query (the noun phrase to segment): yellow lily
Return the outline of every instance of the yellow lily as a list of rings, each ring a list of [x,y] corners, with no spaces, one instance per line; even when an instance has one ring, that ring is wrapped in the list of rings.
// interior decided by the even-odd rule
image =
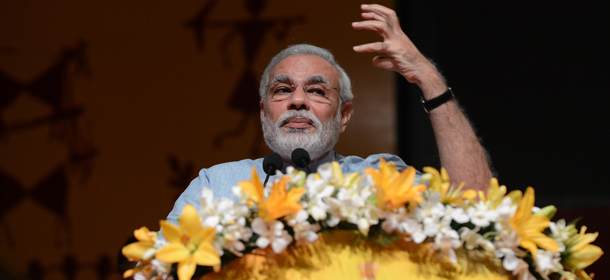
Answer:
[[[299,212],[303,208],[297,203],[307,188],[299,187],[291,188],[290,191],[286,191],[286,183],[291,179],[288,177],[284,177],[274,184],[271,193],[267,199],[264,199],[264,188],[257,174],[254,165],[252,168],[252,179],[249,181],[245,181],[238,183],[244,193],[248,193],[250,195],[249,202],[251,207],[253,203],[258,203],[258,216],[268,222],[293,213]]]
[[[258,204],[258,213],[259,217],[268,222],[290,214],[296,213],[302,210],[302,206],[298,202],[306,190],[304,187],[292,188],[288,191],[286,191],[286,183],[291,179],[288,177],[284,177],[274,184],[269,197]]]
[[[343,173],[339,163],[337,162],[333,162],[331,163],[332,167],[332,175],[335,180],[334,186],[342,188],[349,189],[353,188],[358,182],[360,178],[360,173],[356,172],[343,176]]]
[[[513,190],[504,197],[510,197],[513,205],[518,204],[521,202],[523,195],[523,193],[519,190]]]
[[[333,161],[332,163],[331,161],[332,171],[332,176],[337,180],[337,184],[336,186],[342,185],[344,180],[344,178],[342,170],[339,163],[335,161]]]
[[[249,206],[252,207],[254,203],[258,203],[262,202],[264,195],[264,187],[256,171],[256,169],[253,165],[252,170],[252,179],[249,181],[243,181],[238,183],[238,186],[241,187],[242,191],[250,195],[248,199]]]
[[[395,165],[391,163],[386,163],[382,157],[380,164],[380,167],[378,171],[372,168],[367,168],[364,172],[372,176],[376,186],[377,206],[383,210],[392,211],[396,210],[409,202],[416,202],[421,203],[423,200],[421,193],[427,188],[424,184],[413,185],[416,173],[414,168],[410,167],[400,173],[396,169]]]
[[[568,239],[565,243],[566,246],[565,257],[562,262],[567,269],[573,271],[575,275],[581,279],[591,280],[591,277],[583,270],[599,259],[603,253],[600,247],[590,244],[592,242],[598,237],[598,233],[585,233],[587,228],[583,225],[579,234],[576,234]]]
[[[507,191],[506,186],[500,186],[496,178],[492,178],[490,181],[490,186],[486,196],[483,191],[478,191],[478,194],[480,201],[489,202],[489,209],[495,209],[500,203],[503,199]]]
[[[355,186],[360,178],[360,172],[355,172],[344,176],[340,165],[338,162],[332,161],[328,166],[324,165],[319,168],[317,173],[314,174],[314,178],[318,180],[322,179],[322,178],[326,179],[329,184],[337,188],[341,188],[350,189]]]
[[[122,254],[126,257],[132,261],[138,262],[142,262],[139,266],[125,271],[122,277],[127,278],[133,276],[137,272],[142,271],[151,270],[150,261],[155,254],[155,250],[154,245],[157,239],[157,232],[151,232],[147,227],[142,227],[139,229],[134,230],[134,235],[138,241],[127,245],[122,248]]]
[[[215,229],[211,227],[202,228],[198,213],[194,206],[190,205],[186,205],[183,210],[179,222],[180,228],[166,221],[161,221],[161,226],[165,237],[170,244],[166,245],[157,251],[156,258],[167,263],[178,263],[177,273],[179,280],[186,280],[191,278],[195,271],[196,265],[209,266],[214,266],[220,264],[220,259],[218,254],[215,249],[211,244],[215,235]]]
[[[441,194],[441,202],[444,204],[456,204],[461,202],[465,199],[467,200],[471,200],[475,198],[477,194],[477,192],[473,190],[467,190],[462,192],[462,188],[464,187],[464,183],[460,184],[457,188],[451,185],[449,176],[445,169],[446,168],[441,168],[440,174],[435,168],[429,167],[424,167],[423,171],[432,175],[432,179],[430,181],[430,189]]]
[[[521,239],[520,246],[530,251],[531,255],[536,255],[538,247],[551,251],[556,252],[559,250],[559,244],[553,239],[543,234],[543,232],[549,225],[550,221],[546,216],[540,215],[532,215],[532,209],[535,197],[534,188],[528,187],[525,194],[521,200],[513,217],[508,221],[517,234]]]

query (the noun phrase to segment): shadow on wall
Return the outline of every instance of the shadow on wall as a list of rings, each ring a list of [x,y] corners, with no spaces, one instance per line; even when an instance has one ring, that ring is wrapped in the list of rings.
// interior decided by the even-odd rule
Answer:
[[[84,108],[75,104],[73,94],[70,87],[70,81],[73,75],[91,76],[86,57],[87,43],[81,40],[76,46],[64,49],[59,60],[50,66],[31,82],[21,83],[0,69],[0,114],[9,107],[20,94],[29,94],[46,104],[53,109],[50,115],[24,121],[14,122],[6,122],[0,118],[0,144],[8,139],[11,133],[23,130],[29,130],[44,126],[51,126],[51,132],[50,139],[64,144],[69,151],[66,160],[54,168],[39,182],[30,191],[22,185],[18,179],[0,169],[0,218],[1,230],[8,245],[13,246],[13,240],[9,225],[5,223],[4,215],[28,196],[59,219],[58,228],[67,228],[69,233],[69,222],[66,211],[67,195],[69,187],[69,176],[74,176],[79,182],[83,182],[89,175],[91,171],[91,162],[97,151],[93,146],[90,138],[83,133],[83,126],[78,123],[84,112]],[[60,241],[56,235],[55,245],[59,247]],[[68,244],[72,238],[68,237]]]
[[[225,67],[232,67],[230,55],[227,51],[229,45],[237,36],[243,40],[244,64],[244,69],[232,92],[228,107],[241,113],[241,117],[236,126],[218,134],[214,138],[214,147],[221,148],[225,140],[242,136],[250,122],[256,127],[256,133],[250,143],[250,156],[255,157],[264,156],[264,152],[260,147],[264,147],[262,131],[260,127],[259,103],[258,92],[259,81],[254,68],[254,63],[266,33],[273,32],[276,39],[280,42],[284,41],[291,26],[305,21],[305,16],[289,17],[281,17],[261,18],[260,13],[265,9],[267,0],[247,0],[245,6],[251,17],[247,19],[217,20],[207,20],[208,16],[219,1],[215,0],[209,0],[201,9],[194,18],[186,21],[185,26],[193,31],[197,48],[200,52],[204,51],[206,42],[204,33],[207,28],[220,28],[229,29],[218,45]]]
[[[79,75],[90,77],[91,75],[86,58],[87,45],[84,40],[72,47],[64,49],[59,60],[50,66],[30,82],[22,82],[18,81],[0,69],[0,114],[11,106],[20,94],[28,94],[52,108],[51,114],[27,120],[10,122],[0,119],[0,145],[7,142],[13,133],[36,129],[40,127],[50,127],[50,141],[59,142],[67,148],[68,153],[65,160],[54,167],[38,182],[32,187],[27,187],[8,172],[0,170],[0,239],[10,247],[15,246],[10,224],[6,222],[5,215],[28,198],[54,215],[57,219],[54,240],[55,247],[60,247],[62,243],[71,244],[72,240],[67,208],[68,192],[72,181],[83,183],[91,172],[91,163],[97,152],[80,122],[84,113],[84,108],[75,104],[70,82],[73,77]],[[19,278],[43,279],[47,273],[59,270],[65,275],[65,279],[73,279],[79,269],[94,268],[101,279],[106,279],[112,268],[110,259],[106,256],[101,256],[98,262],[91,264],[79,264],[73,256],[67,255],[62,263],[46,267],[36,260],[30,260],[27,275]],[[0,279],[13,279],[1,269]],[[60,234],[64,230],[68,240],[61,240]]]

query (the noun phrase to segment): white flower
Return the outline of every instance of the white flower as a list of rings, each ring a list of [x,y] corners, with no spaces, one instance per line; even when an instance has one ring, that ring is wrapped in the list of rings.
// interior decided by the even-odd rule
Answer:
[[[562,270],[562,266],[560,263],[560,254],[555,252],[538,249],[537,253],[534,257],[535,265],[536,265],[536,269],[541,275],[544,279],[548,280],[547,275]]]
[[[140,272],[136,272],[133,276],[133,279],[136,280],[149,280],[152,275],[151,273],[142,271],[138,271]]]
[[[239,207],[234,207],[236,206],[233,200],[228,199],[223,197],[218,200],[216,205],[216,209],[217,213],[221,218],[222,225],[223,224],[228,224],[235,220],[237,218],[241,216],[240,210]]]
[[[306,178],[306,197],[308,202],[304,206],[308,212],[316,221],[325,220],[327,217],[327,211],[331,207],[324,201],[334,193],[335,187],[329,184],[326,180],[322,179],[315,179],[315,175],[311,174]]]
[[[404,224],[407,222],[407,213],[406,208],[400,207],[397,212],[388,212],[383,214],[385,219],[381,226],[384,231],[389,234],[393,233],[397,231],[401,233],[407,233],[406,229],[407,225]]]
[[[318,168],[317,172],[322,179],[330,184],[336,184],[341,179],[333,177],[333,170],[332,163],[325,163],[327,164],[320,165]],[[310,174],[310,176],[312,175],[314,174]]]
[[[133,279],[138,280],[173,280],[173,277],[169,273],[171,268],[171,264],[170,264],[153,259],[151,262],[152,271],[145,271],[147,270],[137,272],[133,275]]]
[[[337,217],[335,216],[330,216],[326,222],[329,227],[334,227],[338,225],[341,220]]]
[[[331,218],[326,222],[331,226],[336,225],[341,220],[346,220],[350,223],[357,225],[360,231],[363,235],[367,235],[371,225],[377,224],[381,215],[380,211],[375,205],[368,201],[368,199],[373,193],[372,187],[369,185],[363,184],[364,180],[361,179],[357,185],[349,189],[340,188],[335,198],[331,197],[327,198],[327,202],[330,207],[329,211]]]
[[[416,220],[414,219],[407,219],[404,223],[400,224],[405,227],[404,228],[406,232],[410,234],[410,239],[409,237],[405,238],[407,241],[411,241],[411,240],[417,244],[421,244],[428,236],[427,235],[424,231],[423,229],[423,225]]]
[[[495,255],[496,258],[503,258],[503,266],[506,270],[510,271],[514,271],[519,268],[520,262],[523,262],[520,257],[526,256],[526,253],[518,248],[520,241],[520,237],[514,232],[510,232],[510,233],[502,231],[503,232],[499,232],[499,238],[494,244],[496,248]]]
[[[461,247],[462,243],[460,240],[460,237],[456,231],[451,229],[447,229],[449,230],[444,230],[438,234],[435,238],[435,242],[430,244],[431,248],[438,251],[444,255],[449,258],[452,263],[457,263],[457,257],[454,249]]]
[[[350,199],[356,201],[360,204],[363,205],[368,198],[373,195],[375,191],[371,184],[366,184],[366,176],[362,176],[356,185],[356,186],[348,189],[344,188],[340,188],[337,194],[337,198],[341,200]]]
[[[244,192],[240,186],[233,186],[231,190],[232,190],[233,195],[238,198],[238,201],[243,204],[247,204],[249,199],[250,195]]]
[[[241,241],[247,241],[252,235],[252,230],[246,227],[246,221],[245,217],[250,215],[250,210],[246,202],[249,197],[242,192],[240,187],[233,187],[233,193],[240,198],[243,204],[223,197],[214,201],[214,193],[208,187],[203,187],[201,191],[200,206],[199,213],[204,227],[215,227],[217,236],[212,243],[217,252],[221,257],[224,253],[224,248],[237,256],[242,256],[241,252],[247,248]]]
[[[514,215],[518,205],[513,205],[511,197],[505,197],[498,206],[497,206],[495,210],[498,216],[498,217],[495,223],[495,227],[496,231],[500,232],[506,230],[512,230],[509,221]]]
[[[245,217],[240,217],[233,223],[225,227],[221,235],[223,241],[223,248],[231,252],[237,256],[241,256],[244,255],[240,252],[245,249],[245,245],[241,241],[248,241],[252,235],[252,230],[245,226]]]
[[[517,208],[517,205],[513,205],[512,200],[510,197],[505,197],[501,202],[495,209],[497,213],[499,218],[506,220],[508,220],[513,217]]]
[[[513,271],[513,275],[516,275],[518,280],[536,280],[536,278],[531,274],[529,270],[529,266],[526,262],[521,259],[517,259],[515,268]]]
[[[344,220],[350,218],[350,222],[355,221],[359,213],[359,208],[363,205],[361,201],[355,201],[350,199],[346,199],[342,200],[334,198],[329,198],[327,202],[330,207],[329,212],[331,216],[339,220]]]
[[[252,223],[252,231],[260,236],[256,241],[256,245],[261,249],[266,248],[270,243],[274,252],[277,254],[281,253],[294,239],[289,235],[287,231],[283,230],[284,226],[280,221],[275,220],[267,222],[260,218],[255,218]]]
[[[373,204],[366,204],[362,209],[362,215],[358,221],[358,225],[360,232],[364,234],[365,236],[368,235],[368,232],[371,225],[375,225],[378,224],[381,215],[380,211],[382,211]]]
[[[566,223],[564,219],[562,219],[556,222],[550,222],[549,227],[551,231],[551,237],[555,239],[559,245],[559,252],[564,252],[565,250],[565,246],[564,242],[569,239],[570,236],[569,231],[566,230]]]
[[[429,197],[420,204],[413,211],[414,218],[420,222],[426,220],[426,219],[431,220],[438,220],[445,214],[445,209],[444,205],[440,202],[440,198],[441,198],[440,194],[435,192],[436,193],[431,193]]]
[[[219,217],[216,214],[216,208],[214,204],[214,192],[206,186],[202,187],[202,191],[200,199],[200,205],[199,214],[202,220],[204,227],[215,227],[215,228],[219,225],[220,221]]]
[[[497,248],[495,252],[495,257],[498,258],[503,258],[503,263],[502,263],[504,268],[509,271],[514,271],[517,267],[521,258],[517,257],[515,251],[509,248]]]
[[[294,229],[294,233],[296,241],[299,244],[305,242],[311,243],[317,240],[318,236],[317,232],[320,230],[320,226],[317,224],[310,224],[308,221],[309,214],[304,210],[302,210],[297,213],[290,215],[287,220],[288,225]]]
[[[429,237],[434,237],[439,234],[441,227],[442,226],[440,222],[436,220],[428,218],[429,219],[424,219],[423,224],[424,228],[423,229],[425,234]]]
[[[234,223],[238,218],[249,216],[249,206],[245,203],[237,203],[230,199],[222,197],[220,199],[214,200],[214,195],[212,190],[206,187],[202,187],[202,194],[200,198],[200,207],[199,214],[202,221],[202,225],[205,227],[214,227],[218,233],[223,231],[226,226]],[[242,189],[238,187],[233,187],[233,193],[239,196],[245,197],[244,201],[248,200],[246,196],[235,188]]]
[[[454,207],[450,205],[446,205],[445,208],[444,219],[449,219],[448,223],[452,222],[449,220],[453,220],[459,224],[463,224],[467,223],[470,219],[469,215],[460,207]]]
[[[297,170],[292,166],[288,166],[286,169],[286,174],[283,174],[280,170],[276,170],[276,175],[278,179],[287,176],[291,178],[288,182],[288,183],[292,185],[294,184],[298,184],[304,180],[305,178],[305,172]],[[267,186],[265,189],[268,187],[273,185],[273,182],[268,182]],[[268,193],[266,193],[267,197]]]
[[[153,259],[151,262],[151,266],[154,272],[158,275],[164,275],[163,279],[167,279],[165,278],[169,276],[169,273],[171,269],[172,264],[161,261],[157,259]]]
[[[460,229],[460,236],[464,243],[465,243],[464,247],[469,250],[472,250],[480,246],[486,251],[490,252],[494,252],[495,248],[491,241],[487,240],[481,235],[477,232],[481,229],[478,227],[472,230],[465,227]]]
[[[491,222],[495,221],[498,217],[497,211],[488,209],[489,207],[489,202],[478,201],[478,203],[468,208],[468,214],[470,218],[471,223],[475,225],[483,228],[489,226]]]
[[[450,224],[453,219],[462,222],[467,218],[461,209],[443,205],[440,201],[441,197],[439,193],[433,192],[420,204],[409,213],[409,217],[403,220],[399,225],[401,230],[409,234],[411,238],[405,238],[409,241],[411,240],[418,244],[422,243],[427,238],[437,236],[441,231],[450,230]]]
[[[220,257],[224,255],[224,249],[223,249],[226,245],[225,240],[222,238],[216,238],[212,241],[212,245]]]
[[[552,222],[548,225],[552,233],[551,236],[555,239],[562,242],[570,238],[569,232],[565,230],[566,226],[566,223],[564,219],[561,219],[556,222]]]
[[[445,213],[445,207],[440,201],[441,197],[439,193],[431,193],[429,197],[420,204],[412,211],[414,219],[419,223],[423,224],[423,228],[419,229],[418,227],[411,227],[409,228],[414,229],[418,230],[410,233],[412,236],[416,235],[420,236],[421,234],[420,230],[423,230],[423,233],[428,237],[434,237],[438,234],[440,229],[444,226],[449,224],[450,220],[441,221],[441,219]]]

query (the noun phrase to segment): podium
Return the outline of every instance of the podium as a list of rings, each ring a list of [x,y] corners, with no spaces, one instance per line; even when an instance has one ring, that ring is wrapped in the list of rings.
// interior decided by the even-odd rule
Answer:
[[[238,259],[223,267],[219,273],[212,272],[202,276],[200,280],[233,279],[305,279],[318,280],[363,279],[390,280],[394,279],[435,280],[482,280],[486,279],[499,280],[511,279],[502,268],[500,261],[487,254],[476,254],[472,251],[458,250],[458,264],[451,263],[447,258],[437,257],[437,253],[426,244],[417,244],[403,240],[386,245],[381,245],[372,241],[363,241],[356,232],[346,230],[320,234],[319,240],[313,243],[290,247],[280,254],[275,254],[268,248],[264,250],[257,250]]]

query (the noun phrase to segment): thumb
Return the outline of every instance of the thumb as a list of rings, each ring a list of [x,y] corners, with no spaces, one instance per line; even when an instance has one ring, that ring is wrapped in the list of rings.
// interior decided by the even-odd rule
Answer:
[[[392,71],[395,71],[396,68],[395,61],[390,57],[375,56],[372,61],[373,65],[379,68]]]

